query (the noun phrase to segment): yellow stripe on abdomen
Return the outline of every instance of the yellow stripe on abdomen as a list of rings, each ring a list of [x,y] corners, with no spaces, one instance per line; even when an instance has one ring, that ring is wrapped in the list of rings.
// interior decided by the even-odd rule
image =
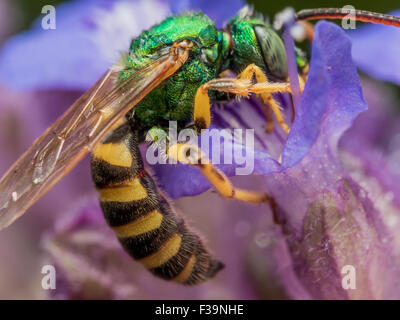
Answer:
[[[175,278],[174,278],[170,280],[181,283],[185,282],[190,276],[192,273],[194,266],[196,262],[196,256],[192,254],[184,268]]]
[[[121,186],[109,187],[103,188],[99,188],[98,190],[101,202],[129,202],[134,201],[141,200],[147,197],[148,193],[144,187],[140,182],[139,178],[136,178]]]
[[[149,213],[125,225],[114,227],[112,227],[118,238],[125,238],[129,237],[136,236],[146,233],[159,228],[162,222],[163,216],[158,210],[154,210]]]
[[[124,141],[116,143],[110,143],[102,144],[100,143],[96,145],[93,151],[93,156],[98,159],[106,162],[112,165],[124,167],[131,167],[132,163],[132,158],[131,153],[128,147]]]
[[[178,234],[174,234],[171,238],[164,243],[158,251],[146,257],[139,260],[139,262],[143,263],[147,268],[152,269],[160,266],[167,262],[171,258],[175,256],[178,252],[180,248],[182,240],[181,236]]]

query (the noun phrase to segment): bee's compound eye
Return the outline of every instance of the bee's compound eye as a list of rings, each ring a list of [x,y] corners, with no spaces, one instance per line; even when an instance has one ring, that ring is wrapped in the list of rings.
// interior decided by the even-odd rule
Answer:
[[[266,25],[257,25],[253,27],[258,43],[260,47],[264,62],[267,70],[270,76],[276,79],[271,80],[285,80],[287,76],[287,72],[286,55],[284,45],[281,39],[275,31],[270,27]]]

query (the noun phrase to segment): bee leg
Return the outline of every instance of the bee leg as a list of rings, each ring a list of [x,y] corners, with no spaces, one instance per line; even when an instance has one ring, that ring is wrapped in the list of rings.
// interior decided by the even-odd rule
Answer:
[[[210,162],[202,153],[200,149],[197,146],[186,143],[177,143],[169,147],[167,151],[167,155],[174,160],[187,163],[200,169],[202,173],[215,188],[220,195],[224,197],[246,202],[257,203],[261,203],[265,202],[273,204],[273,198],[265,193],[260,193],[237,188],[235,188],[227,176],[221,171],[213,165]]]
[[[213,186],[222,197],[250,203],[268,203],[271,209],[274,223],[280,225],[286,224],[278,214],[278,208],[275,199],[266,193],[262,193],[236,188],[233,185],[227,176],[221,171],[210,163],[208,159],[203,155],[200,149],[196,146],[185,143],[180,143],[170,146],[167,150],[167,155],[176,161],[186,162],[188,164],[199,168],[205,177]]]
[[[279,105],[275,100],[272,95],[272,91],[269,91],[270,85],[266,76],[260,68],[254,64],[250,64],[239,74],[238,79],[244,79],[253,80],[253,77],[255,77],[257,84],[255,85],[257,90],[256,93],[260,95],[264,103],[268,105],[272,110],[278,123],[287,134],[290,130],[288,126],[284,120],[281,107]],[[264,85],[268,83],[268,86]],[[263,84],[264,86],[259,85]],[[287,88],[290,89],[290,86]]]
[[[213,90],[248,97],[250,93],[253,93],[261,95],[264,101],[270,105],[278,122],[284,130],[285,132],[289,132],[289,128],[284,121],[282,116],[281,109],[277,102],[272,98],[272,93],[281,92],[291,92],[290,85],[289,83],[270,83],[267,81],[253,84],[250,79],[244,79],[244,75],[242,79],[226,78],[222,78],[214,79],[206,83],[199,87],[196,93],[194,104],[194,124],[197,131],[208,128],[211,121],[210,105],[211,105],[208,93],[209,90]],[[251,65],[244,70],[248,73],[251,71],[249,68]],[[265,75],[262,76],[267,79]],[[250,71],[246,71],[248,68]],[[268,125],[270,128],[271,124]]]
[[[271,115],[269,107],[267,105],[263,104],[264,111],[266,116],[267,123],[265,127],[265,131],[268,133],[272,133],[274,128],[274,123],[272,115]]]

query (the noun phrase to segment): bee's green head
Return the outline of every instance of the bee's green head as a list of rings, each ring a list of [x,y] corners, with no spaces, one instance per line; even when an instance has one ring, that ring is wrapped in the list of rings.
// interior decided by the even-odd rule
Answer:
[[[262,68],[270,80],[276,81],[279,80],[283,81],[287,79],[287,72],[286,55],[284,45],[280,37],[268,22],[260,14],[254,13],[252,9],[248,7],[244,7],[236,16],[232,18],[228,24],[228,28],[231,34],[232,38],[231,68],[236,72],[240,72],[248,65],[253,63]]]

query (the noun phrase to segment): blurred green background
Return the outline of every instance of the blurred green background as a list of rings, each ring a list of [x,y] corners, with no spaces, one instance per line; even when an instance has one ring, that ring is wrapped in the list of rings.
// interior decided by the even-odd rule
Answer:
[[[374,0],[369,0],[335,1],[326,1],[304,0],[300,1],[290,0],[274,1],[262,0],[248,1],[254,4],[256,9],[266,13],[272,15],[281,10],[285,7],[289,6],[293,7],[297,10],[313,8],[342,7],[346,5],[351,5],[358,9],[381,12],[385,13],[386,12],[399,8],[400,6],[399,0],[382,0],[378,1]]]

